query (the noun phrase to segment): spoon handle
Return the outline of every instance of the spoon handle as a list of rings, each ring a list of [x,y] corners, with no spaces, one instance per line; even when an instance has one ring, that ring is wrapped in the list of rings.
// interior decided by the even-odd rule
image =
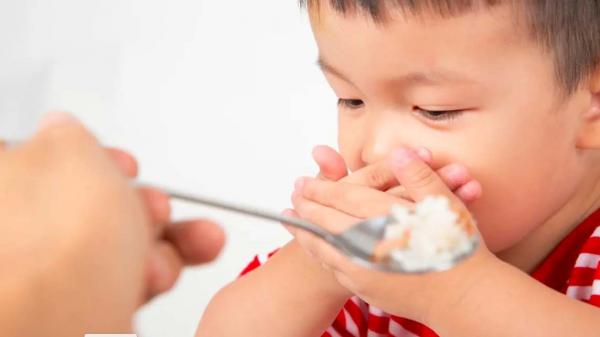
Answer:
[[[264,219],[283,223],[312,233],[325,239],[331,235],[319,227],[311,223],[301,219],[286,216],[252,207],[236,204],[198,195],[194,195],[168,188],[160,187],[153,184],[151,185],[144,185],[154,187],[167,194],[173,199],[189,203],[203,205],[243,214]]]
[[[313,224],[301,219],[290,217],[267,211],[255,208],[218,200],[211,198],[197,195],[193,195],[180,191],[169,188],[158,186],[154,184],[145,184],[137,182],[134,185],[156,188],[167,194],[173,199],[189,203],[208,206],[251,216],[264,219],[283,223],[312,233],[328,241],[331,241],[332,234]],[[7,140],[0,139],[0,146],[4,145],[8,147],[12,147],[22,143],[21,141]]]

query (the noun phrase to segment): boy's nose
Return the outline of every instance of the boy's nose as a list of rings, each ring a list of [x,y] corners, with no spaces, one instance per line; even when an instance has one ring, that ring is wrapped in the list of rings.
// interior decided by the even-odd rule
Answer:
[[[367,131],[364,136],[361,156],[361,160],[368,165],[384,159],[393,150],[408,145],[401,139],[399,130],[389,123],[387,123],[383,120],[371,120],[367,128]]]

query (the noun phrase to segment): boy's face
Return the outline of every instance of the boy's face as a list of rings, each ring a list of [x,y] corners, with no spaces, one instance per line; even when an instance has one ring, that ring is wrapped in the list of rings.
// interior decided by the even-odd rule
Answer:
[[[589,104],[589,97],[579,91],[565,99],[555,78],[553,58],[528,37],[525,28],[518,26],[511,8],[500,6],[446,18],[426,14],[416,17],[394,14],[391,20],[378,25],[362,14],[342,16],[322,0],[320,7],[311,9],[311,21],[320,53],[320,60],[327,79],[342,103],[339,107],[339,148],[351,171],[382,159],[392,150],[401,146],[430,148],[434,155],[434,168],[456,161],[466,165],[483,186],[483,197],[471,206],[487,244],[492,251],[498,252],[513,246],[564,206],[573,193],[584,172],[576,146],[576,139],[581,114]]]

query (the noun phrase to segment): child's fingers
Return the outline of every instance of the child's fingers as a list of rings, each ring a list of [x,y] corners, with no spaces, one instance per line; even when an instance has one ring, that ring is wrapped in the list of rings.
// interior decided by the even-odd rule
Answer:
[[[280,214],[287,217],[297,218],[301,218],[300,217],[297,212],[291,209],[286,209]],[[297,234],[298,229],[286,223],[281,223],[292,236],[296,236]]]
[[[481,197],[482,193],[482,189],[481,185],[478,181],[474,180],[470,180],[468,183],[460,187],[454,191],[455,195],[461,199],[463,203],[468,204],[473,202],[477,200]],[[390,194],[407,201],[412,201],[406,189],[402,186],[398,186],[386,191]]]
[[[410,149],[403,148],[393,152],[390,157],[390,165],[394,173],[400,184],[406,188],[406,191],[410,198],[416,202],[423,200],[426,196],[432,196],[441,195],[446,197],[453,201],[457,201],[458,199],[451,190],[435,171],[433,171],[429,165],[423,161]]]
[[[210,221],[206,220],[189,220],[172,224],[168,226],[165,232],[165,239],[171,243],[178,253],[183,262],[188,265],[194,265],[208,262],[214,260],[219,254],[225,242],[225,235],[221,227]]]
[[[445,166],[437,170],[437,175],[441,178],[444,183],[450,190],[454,191],[465,184],[471,180],[471,176],[466,167],[460,164],[453,163]]]
[[[389,214],[392,204],[408,204],[408,201],[400,199],[385,192],[380,191],[367,187],[344,183],[323,181],[307,178],[301,178],[301,182],[297,187],[301,192],[304,198],[325,206],[330,207],[355,217],[364,218]]]
[[[415,149],[415,153],[425,162],[431,165],[431,164],[433,161],[433,156],[430,150],[424,147],[419,147]]]
[[[386,190],[398,185],[397,179],[385,161],[381,161],[374,164],[364,167],[341,179],[340,182],[369,187],[378,190]]]
[[[398,186],[398,181],[390,167],[387,160],[382,160],[359,169],[346,177],[340,180],[342,182],[358,185],[366,186],[375,189],[385,191]],[[426,163],[432,163],[432,155],[430,151],[422,147],[416,150],[417,155]]]
[[[453,163],[445,166],[438,170],[437,173],[442,180],[447,186],[451,190],[466,203],[474,201],[478,198],[480,193],[476,193],[474,186],[469,187],[466,192],[462,192],[462,187],[473,182],[472,178],[466,167],[460,164]],[[404,199],[409,199],[405,186],[397,186],[387,191],[389,193]]]
[[[482,192],[483,190],[481,184],[476,180],[471,180],[456,190],[455,193],[463,202],[467,203],[472,202],[478,199],[482,196]]]
[[[318,225],[323,228],[334,233],[343,231],[349,226],[360,221],[362,219],[351,216],[342,212],[304,198],[300,193],[294,193],[292,200],[294,210],[301,218]]]
[[[317,177],[320,179],[336,181],[346,176],[347,174],[347,168],[344,160],[338,152],[329,146],[322,145],[314,147],[312,154],[313,158],[319,167],[319,173]]]

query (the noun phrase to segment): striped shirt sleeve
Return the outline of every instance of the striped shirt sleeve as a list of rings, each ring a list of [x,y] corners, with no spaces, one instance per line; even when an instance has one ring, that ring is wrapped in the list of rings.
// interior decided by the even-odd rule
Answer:
[[[580,253],[577,258],[573,269],[569,278],[566,290],[566,295],[572,298],[586,302],[600,308],[600,227],[597,227],[590,238],[586,241],[582,248]]]
[[[320,337],[437,337],[437,335],[431,330],[417,322],[389,315],[383,311],[375,307],[371,306],[356,296],[348,300],[338,314],[332,324]],[[274,251],[268,254],[256,255],[247,266],[240,274],[241,277],[257,269],[265,263],[271,257],[278,251]]]

